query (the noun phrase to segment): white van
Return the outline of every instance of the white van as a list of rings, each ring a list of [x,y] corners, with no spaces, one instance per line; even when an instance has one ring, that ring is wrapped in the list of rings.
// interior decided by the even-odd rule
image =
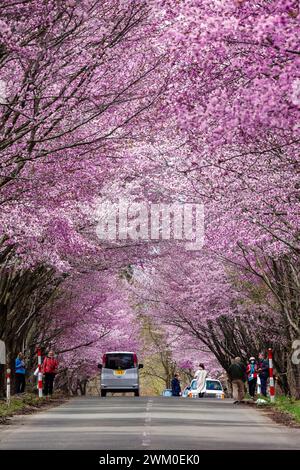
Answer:
[[[98,368],[101,369],[101,397],[105,397],[108,392],[133,392],[135,396],[139,396],[140,391],[139,384],[139,369],[143,368],[143,364],[138,364],[137,353],[124,351],[109,351],[104,354],[102,360],[102,364],[98,364]]]

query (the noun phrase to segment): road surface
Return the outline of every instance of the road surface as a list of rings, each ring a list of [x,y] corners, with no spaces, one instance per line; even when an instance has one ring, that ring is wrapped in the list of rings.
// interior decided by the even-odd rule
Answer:
[[[233,405],[231,400],[167,398],[157,397],[152,398],[142,397],[129,397],[85,398],[75,398],[60,406],[28,416],[14,417],[10,425],[0,426],[0,449],[48,449],[52,450],[69,449],[108,450],[163,449],[198,449],[300,449],[300,429],[292,429],[276,424],[260,412],[245,405]]]

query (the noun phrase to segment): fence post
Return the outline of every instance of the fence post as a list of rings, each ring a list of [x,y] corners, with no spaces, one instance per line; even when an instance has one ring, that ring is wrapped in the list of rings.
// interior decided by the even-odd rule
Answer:
[[[273,362],[272,349],[270,348],[269,347],[268,352],[269,368],[270,386],[270,398],[271,402],[274,402],[275,400],[275,388],[273,372]]]
[[[7,368],[6,375],[6,402],[8,406],[10,405],[11,393],[11,369],[9,368]]]
[[[43,396],[43,383],[42,378],[43,380],[42,369],[42,362],[41,349],[39,348],[37,349],[38,361],[38,394],[39,398],[42,398]]]

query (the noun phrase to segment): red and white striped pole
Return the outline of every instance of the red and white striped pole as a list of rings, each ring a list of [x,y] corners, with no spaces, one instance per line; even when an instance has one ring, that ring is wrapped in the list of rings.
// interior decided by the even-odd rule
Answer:
[[[43,396],[43,388],[42,377],[43,379],[42,372],[42,362],[41,349],[39,348],[37,349],[38,361],[38,394],[39,398],[42,398]]]
[[[7,386],[6,389],[6,401],[8,406],[10,405],[11,391],[11,369],[7,368],[6,375],[6,382]]]
[[[273,372],[273,361],[272,350],[270,347],[268,350],[269,369],[270,385],[269,390],[270,394],[270,398],[271,402],[274,402],[275,400],[275,386]]]

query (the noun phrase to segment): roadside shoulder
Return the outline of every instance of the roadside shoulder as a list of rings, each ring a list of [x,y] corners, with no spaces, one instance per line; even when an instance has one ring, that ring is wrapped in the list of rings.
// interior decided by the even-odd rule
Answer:
[[[17,415],[26,415],[36,413],[36,412],[46,410],[64,403],[69,400],[69,396],[58,395],[51,398],[39,398],[35,395],[31,394],[27,394],[20,396],[13,396],[9,407],[4,400],[0,402],[0,425],[9,425],[11,422],[11,418]]]
[[[271,403],[270,400],[262,400],[258,399],[256,402],[250,401],[246,401],[245,404],[258,410],[265,415],[277,423],[291,428],[300,428],[300,400],[296,400],[292,398],[286,397],[278,397],[275,402],[276,403]]]

